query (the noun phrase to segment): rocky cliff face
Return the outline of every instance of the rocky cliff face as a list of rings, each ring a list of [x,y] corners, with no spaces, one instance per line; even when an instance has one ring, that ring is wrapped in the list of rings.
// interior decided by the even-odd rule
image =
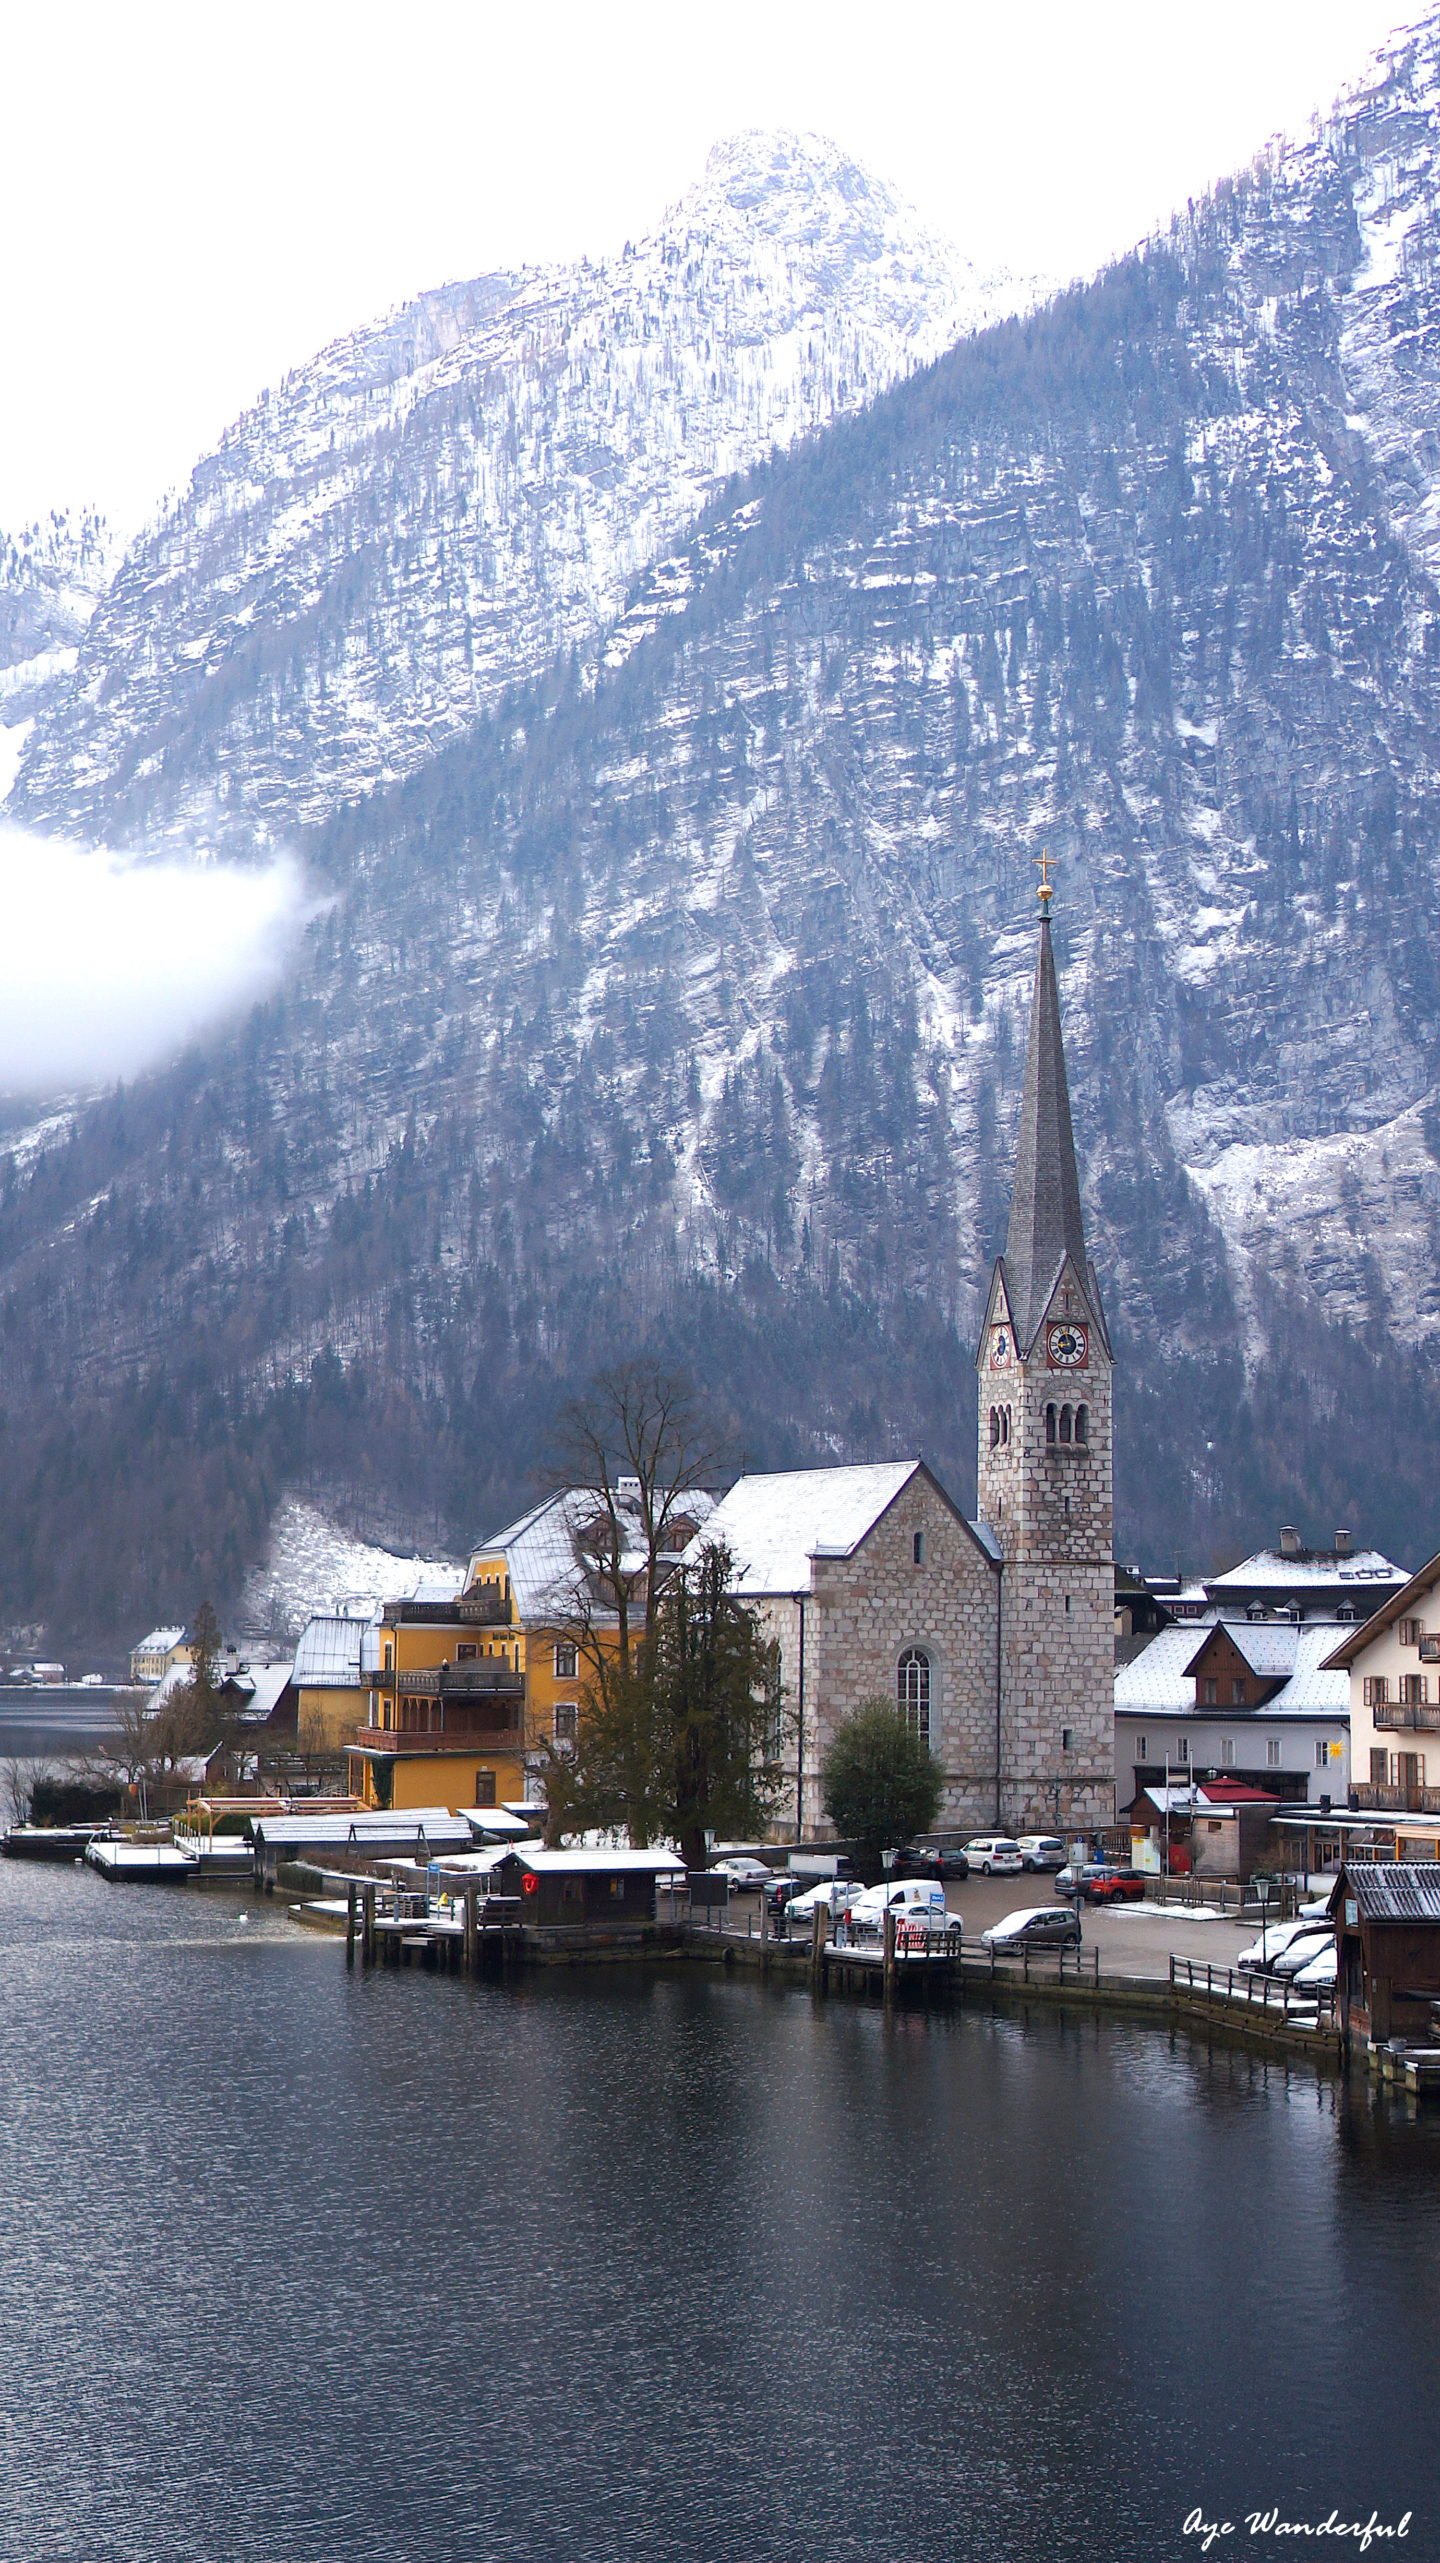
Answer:
[[[92,513],[56,514],[11,536],[0,531],[0,801],[8,790],[35,721],[58,709],[58,699],[76,664],[80,640],[114,572],[118,550],[103,520]]]
[[[1126,1546],[1197,1558],[1284,1519],[1353,1525],[1407,1556],[1429,1539],[1440,1228],[1440,987],[1430,925],[1440,844],[1440,615],[1431,558],[1440,68],[1432,19],[1301,147],[1275,155],[1095,284],[965,343],[703,503],[579,609],[563,657],[537,637],[521,684],[430,753],[387,751],[395,782],[342,808],[322,779],[308,859],[333,893],[294,989],[228,1045],[78,1119],[13,1174],[0,1213],[0,1387],[17,1464],[0,1473],[0,1550],[20,1583],[96,1571],[103,1527],[73,1528],[76,1481],[138,1450],[152,1556],[206,1524],[217,1582],[253,1554],[278,1486],[340,1487],[377,1536],[438,1515],[461,1535],[517,1494],[553,1398],[622,1344],[687,1359],[730,1412],[751,1465],[922,1447],[964,1495],[971,1472],[970,1337],[1005,1206],[1032,947],[1032,857],[1058,857],[1057,943],[1090,1231],[1118,1341],[1117,1478]],[[243,725],[258,722],[255,772],[289,809],[283,725],[226,680],[218,722],[186,721],[126,778],[54,727],[21,780],[30,808],[184,813],[208,735],[237,775]],[[303,682],[319,703],[327,634],[360,630],[316,604]],[[694,372],[655,413],[680,428]]]
[[[982,280],[852,161],[815,137],[746,133],[715,149],[699,184],[650,236],[607,263],[489,276],[430,294],[372,330],[337,343],[239,420],[159,525],[133,548],[89,635],[66,702],[29,746],[13,815],[148,848],[167,838],[231,846],[242,855],[419,766],[504,694],[572,649],[594,649],[641,575],[733,475],[866,399],[1022,295],[1012,280]]]

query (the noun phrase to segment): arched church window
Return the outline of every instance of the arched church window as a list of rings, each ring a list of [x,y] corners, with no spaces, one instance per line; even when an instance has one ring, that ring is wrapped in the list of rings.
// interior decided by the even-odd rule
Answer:
[[[1078,1443],[1088,1443],[1088,1407],[1082,1404],[1076,1408],[1074,1428],[1074,1440]]]
[[[1047,1403],[1045,1410],[1045,1436],[1047,1444],[1053,1444],[1057,1438],[1057,1406],[1053,1403]]]
[[[1000,1413],[998,1408],[992,1406],[989,1415],[989,1438],[992,1449],[999,1446],[1001,1439],[1001,1432]]]
[[[1002,1445],[1008,1446],[1011,1439],[1011,1418],[1012,1410],[1008,1404],[1001,1409],[1001,1439]]]
[[[931,1666],[928,1654],[921,1648],[907,1648],[900,1656],[897,1668],[897,1705],[906,1722],[922,1743],[928,1743],[930,1734],[931,1685]]]
[[[1068,1403],[1061,1407],[1059,1422],[1059,1440],[1067,1444],[1072,1440],[1072,1409]]]

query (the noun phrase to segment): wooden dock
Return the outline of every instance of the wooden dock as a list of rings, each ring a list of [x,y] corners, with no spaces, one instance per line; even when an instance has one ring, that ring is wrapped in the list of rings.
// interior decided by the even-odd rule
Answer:
[[[457,1882],[454,1892],[435,1894],[426,1889],[410,1889],[369,1876],[342,1873],[326,1880],[333,1889],[343,1888],[346,1901],[345,1936],[347,1966],[383,1964],[420,1963],[431,1967],[458,1968],[466,1975],[498,1972],[518,1957],[523,1938],[519,1899],[493,1896],[483,1882]]]

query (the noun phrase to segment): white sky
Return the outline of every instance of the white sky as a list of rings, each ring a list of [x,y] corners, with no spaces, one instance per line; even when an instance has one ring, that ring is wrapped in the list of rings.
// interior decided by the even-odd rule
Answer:
[[[0,412],[0,527],[13,528],[47,507],[96,500],[127,527],[152,506],[257,391],[333,337],[418,290],[495,265],[606,250],[644,229],[691,182],[714,138],[742,126],[785,123],[828,133],[897,185],[978,261],[1070,273],[1091,268],[1332,97],[1403,14],[1385,0],[1027,0],[984,6],[969,0],[732,0],[703,12],[673,0],[389,0],[38,0],[6,11],[0,45],[6,104],[0,171],[0,304],[8,380]]]

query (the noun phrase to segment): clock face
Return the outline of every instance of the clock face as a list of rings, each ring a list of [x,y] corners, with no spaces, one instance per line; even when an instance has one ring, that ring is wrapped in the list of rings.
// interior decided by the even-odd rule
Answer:
[[[991,1361],[993,1367],[1004,1367],[1009,1365],[1013,1358],[1013,1338],[1009,1326],[999,1325],[992,1330]]]
[[[1063,1322],[1050,1325],[1047,1331],[1046,1344],[1048,1366],[1058,1369],[1079,1369],[1086,1365],[1088,1357],[1088,1333],[1085,1326]]]

